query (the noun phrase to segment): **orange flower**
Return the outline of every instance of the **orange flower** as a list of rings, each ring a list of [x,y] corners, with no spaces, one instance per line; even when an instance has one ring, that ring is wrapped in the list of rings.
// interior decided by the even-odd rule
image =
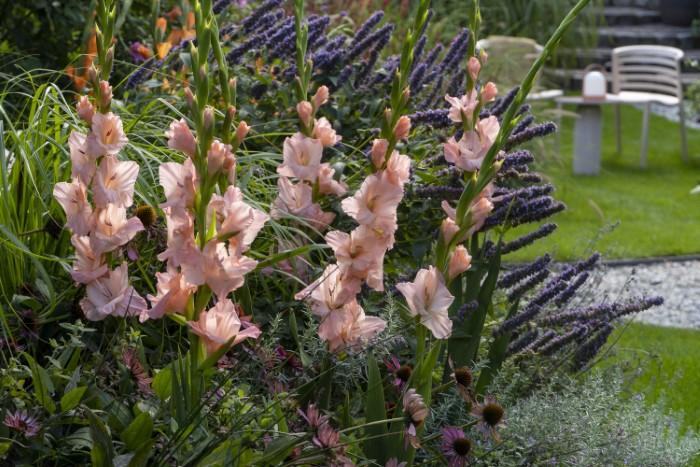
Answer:
[[[170,41],[166,41],[158,44],[156,46],[157,55],[159,59],[164,59],[167,55],[172,45]]]

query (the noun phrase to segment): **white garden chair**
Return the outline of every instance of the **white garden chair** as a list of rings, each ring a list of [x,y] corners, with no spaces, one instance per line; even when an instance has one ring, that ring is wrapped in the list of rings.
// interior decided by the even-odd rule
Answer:
[[[616,48],[612,50],[612,91],[614,96],[620,103],[639,104],[644,105],[644,111],[642,131],[641,166],[646,168],[648,143],[649,117],[651,103],[656,103],[668,106],[679,106],[683,159],[684,163],[688,160],[680,61],[684,55],[682,50],[673,47],[653,45],[635,45]],[[619,103],[616,107],[616,127],[617,149],[618,155],[622,150],[622,144],[620,130],[620,108]]]

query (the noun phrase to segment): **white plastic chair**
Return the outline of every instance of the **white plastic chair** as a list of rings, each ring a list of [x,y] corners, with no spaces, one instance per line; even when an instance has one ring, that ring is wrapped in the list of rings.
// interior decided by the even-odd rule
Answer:
[[[644,104],[644,111],[642,133],[641,166],[646,168],[648,143],[649,117],[651,103],[657,103],[667,106],[678,106],[679,108],[683,156],[684,163],[688,160],[680,61],[684,55],[682,50],[673,47],[653,45],[636,45],[616,48],[612,50],[612,93],[620,103]],[[616,106],[616,127],[617,147],[618,155],[622,150],[622,144],[620,130],[620,104]]]

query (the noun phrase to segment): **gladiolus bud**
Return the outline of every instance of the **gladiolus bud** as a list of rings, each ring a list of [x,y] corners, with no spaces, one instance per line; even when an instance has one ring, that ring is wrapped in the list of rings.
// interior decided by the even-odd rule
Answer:
[[[459,245],[451,256],[449,266],[448,276],[450,281],[455,278],[455,277],[469,269],[472,258],[468,253],[467,249],[463,245]]]
[[[483,65],[486,63],[486,62],[488,58],[488,54],[482,49],[480,52],[479,56],[479,60],[482,66]]]
[[[195,98],[190,88],[185,88],[184,93],[186,101],[190,109],[194,108],[195,100]]]
[[[104,109],[108,108],[111,102],[112,96],[112,88],[107,81],[102,80],[100,83],[100,109]]]
[[[114,45],[107,50],[107,52],[105,58],[105,62],[102,67],[103,71],[105,69],[109,71],[111,71],[113,62],[114,54]]]
[[[298,103],[296,109],[300,119],[303,124],[307,127],[309,127],[313,116],[313,108],[311,103],[307,101],[303,101]]]
[[[468,70],[470,78],[475,82],[479,75],[481,67],[481,63],[479,61],[476,57],[470,57],[468,64]]]
[[[388,141],[384,139],[374,139],[373,146],[371,152],[371,157],[374,164],[377,169],[381,169],[383,167],[386,155],[388,148]]]
[[[317,91],[313,97],[313,106],[316,111],[320,106],[324,104],[328,101],[329,95],[329,89],[325,86],[320,86]]]
[[[97,87],[98,84],[97,71],[93,64],[91,64],[88,68],[88,78],[90,83],[93,87]]]
[[[233,119],[234,115],[235,117],[236,110],[235,106],[231,105],[230,104],[228,111],[228,115],[230,119]]]
[[[250,129],[249,127],[245,121],[241,121],[237,127],[236,130],[236,138],[238,145],[240,145],[247,135],[249,133]]]
[[[156,27],[162,31],[164,34],[166,31],[167,26],[167,22],[166,18],[161,17],[157,19],[156,23]]]
[[[411,123],[410,118],[406,116],[401,116],[394,129],[394,133],[397,140],[401,140],[405,139],[408,135],[410,131],[411,127]]]
[[[482,105],[486,103],[490,102],[495,99],[495,97],[497,94],[497,89],[496,85],[492,82],[488,82],[481,91],[481,101]]]
[[[92,126],[92,119],[95,112],[94,107],[87,96],[81,96],[76,108],[79,117],[83,120],[90,126]]]
[[[401,101],[404,106],[408,103],[410,96],[410,92],[409,88],[406,88],[402,93],[402,101]]]
[[[203,116],[203,125],[205,130],[206,130],[213,127],[214,122],[214,111],[212,107],[208,106],[204,109]]]

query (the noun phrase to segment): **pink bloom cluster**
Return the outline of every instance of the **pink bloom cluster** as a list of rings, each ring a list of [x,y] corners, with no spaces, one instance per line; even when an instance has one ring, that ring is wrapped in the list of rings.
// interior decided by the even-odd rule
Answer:
[[[483,226],[487,217],[494,207],[492,195],[493,186],[491,182],[470,204],[464,218],[458,220],[456,210],[446,200],[441,203],[447,217],[441,225],[443,239],[450,252],[449,263],[446,271],[441,271],[431,265],[429,269],[421,269],[412,283],[405,282],[397,284],[397,288],[406,298],[411,314],[420,317],[423,324],[439,339],[448,338],[452,332],[452,322],[448,315],[448,310],[454,299],[444,282],[453,280],[470,267],[472,258],[463,243]],[[453,137],[444,144],[445,159],[464,171],[473,172],[480,170],[484,158],[496,140],[501,127],[496,117],[478,118],[481,109],[488,103],[494,100],[497,93],[496,87],[491,81],[478,90],[475,86],[460,98],[444,96],[451,107],[448,115],[452,121],[462,124],[465,131],[459,142]],[[468,63],[469,77],[473,86],[477,81],[481,67],[488,57],[482,52],[479,59],[471,57]]]
[[[120,118],[112,113],[96,113],[95,108],[87,96],[83,96],[77,106],[77,113],[87,124],[89,128],[87,135],[73,130],[68,140],[72,165],[71,170],[71,182],[62,182],[55,185],[53,194],[65,211],[67,218],[66,227],[74,234],[71,241],[76,250],[76,258],[71,275],[76,282],[86,284],[86,297],[79,303],[85,315],[90,320],[101,320],[110,315],[122,317],[138,315],[147,309],[146,301],[129,285],[127,263],[123,262],[115,269],[109,269],[108,256],[134,238],[135,234],[145,228],[137,217],[127,218],[127,209],[133,204],[134,186],[139,169],[135,162],[120,161],[115,154],[128,144]],[[100,108],[107,108],[112,95],[110,85],[103,80],[100,84],[101,94]]]
[[[344,212],[358,222],[359,226],[349,233],[334,231],[326,234],[325,239],[334,251],[337,263],[328,266],[321,277],[297,294],[295,298],[307,300],[313,313],[322,318],[318,333],[322,339],[329,341],[329,349],[333,350],[356,345],[382,331],[387,324],[377,317],[367,317],[357,301],[356,295],[360,292],[363,280],[372,289],[383,291],[383,264],[386,251],[394,246],[394,234],[397,229],[397,208],[403,197],[404,185],[409,179],[411,162],[408,157],[395,151],[387,158],[389,143],[386,139],[375,139],[370,155],[376,171],[367,177],[354,195],[343,200],[341,205]],[[397,125],[396,132],[405,138],[410,128],[410,119],[402,116]]]
[[[197,322],[187,322],[193,332],[202,338],[209,355],[232,339],[234,344],[249,337],[257,337],[261,331],[247,323],[242,323],[235,304],[226,296],[244,284],[244,275],[254,270],[258,263],[244,254],[269,218],[267,214],[248,205],[238,187],[229,185],[222,195],[213,194],[206,207],[206,231],[209,239],[200,250],[195,237],[195,219],[196,211],[195,200],[204,176],[216,180],[221,176],[230,181],[234,181],[236,160],[231,146],[215,139],[206,153],[206,173],[198,173],[193,160],[196,156],[196,138],[184,120],[172,122],[167,133],[169,148],[182,151],[187,157],[183,163],[169,162],[159,166],[159,179],[167,200],[160,205],[165,215],[167,226],[167,249],[158,255],[158,259],[167,262],[166,272],[157,273],[157,295],[148,295],[152,308],[141,315],[140,320],[156,319],[168,314],[185,314],[186,307],[193,302],[193,294],[202,286],[207,285],[217,299],[216,306],[200,313]],[[237,146],[249,131],[244,121],[240,123],[236,132]],[[205,118],[212,109],[206,108]]]

